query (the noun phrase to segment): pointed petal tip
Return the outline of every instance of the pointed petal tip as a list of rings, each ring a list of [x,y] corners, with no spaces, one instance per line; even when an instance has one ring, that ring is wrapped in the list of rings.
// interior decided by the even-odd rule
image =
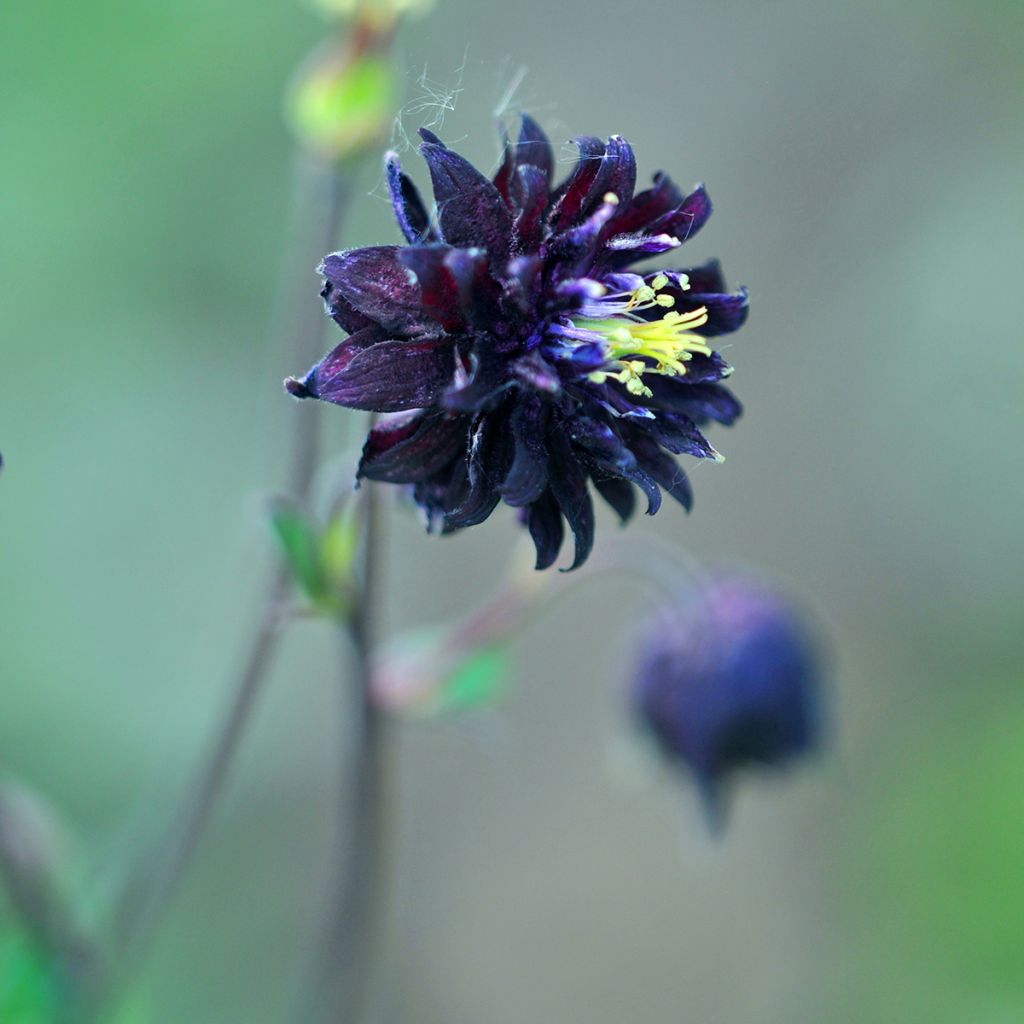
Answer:
[[[304,399],[316,397],[307,385],[308,377],[304,380],[300,380],[294,377],[289,377],[284,380],[283,385],[285,391],[290,395],[297,399]]]

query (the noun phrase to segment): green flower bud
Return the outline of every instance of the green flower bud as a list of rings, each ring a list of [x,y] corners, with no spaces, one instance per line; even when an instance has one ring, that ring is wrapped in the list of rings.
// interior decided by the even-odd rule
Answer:
[[[377,150],[387,138],[395,114],[400,104],[401,83],[392,62],[377,46],[365,45],[365,39],[352,51],[333,45],[315,53],[298,74],[288,98],[287,110],[290,123],[302,145],[324,159],[341,161]]]

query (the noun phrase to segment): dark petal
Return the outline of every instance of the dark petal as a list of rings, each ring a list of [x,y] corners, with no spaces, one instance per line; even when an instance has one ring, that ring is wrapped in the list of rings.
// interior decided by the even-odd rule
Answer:
[[[564,527],[558,505],[548,489],[539,499],[529,506],[526,520],[528,529],[536,547],[536,570],[542,570],[551,566],[558,556],[564,537]]]
[[[465,249],[448,249],[444,261],[455,283],[461,313],[465,322],[483,333],[499,334],[503,330],[507,331],[508,326],[500,315],[501,287],[488,270],[488,259],[485,251],[477,248]]]
[[[702,293],[723,293],[728,290],[719,260],[712,259],[699,266],[685,269],[678,272],[687,276],[691,291]]]
[[[550,471],[550,491],[554,497],[574,536],[575,546],[574,560],[568,571],[578,568],[585,562],[593,546],[594,534],[594,516],[593,505],[587,487],[587,476],[575,455],[568,438],[556,428],[549,435]]]
[[[516,405],[511,418],[511,429],[514,445],[514,452],[511,467],[501,486],[501,495],[505,502],[514,507],[522,507],[537,501],[548,485],[548,460],[544,440],[546,417],[543,404],[535,396],[523,396]]]
[[[446,526],[460,528],[479,524],[488,517],[500,501],[498,484],[505,468],[507,446],[490,417],[480,417],[471,430],[468,460],[456,467],[445,500],[446,511],[445,518]]]
[[[540,256],[533,255],[516,257],[509,262],[504,273],[505,299],[513,312],[522,315],[531,312],[534,308],[534,300],[540,283],[539,276],[544,263]]]
[[[634,487],[624,479],[592,474],[592,479],[598,492],[617,514],[623,524],[627,523],[634,513],[636,502]]]
[[[575,169],[565,183],[556,190],[548,220],[553,231],[565,230],[587,215],[589,206],[595,199],[599,200],[607,189],[600,189],[600,179],[607,152],[606,145],[597,137],[584,136],[571,140],[580,153]]]
[[[499,125],[499,129],[503,142],[503,152],[502,161],[492,180],[495,187],[505,202],[510,205],[510,186],[516,170],[516,162],[514,150],[503,125]]]
[[[749,301],[748,290],[744,287],[733,293],[703,293],[691,291],[685,292],[682,299],[675,307],[682,313],[704,306],[707,310],[708,318],[706,323],[695,332],[706,337],[714,337],[737,331],[746,321],[749,310]]]
[[[285,381],[285,389],[296,398],[322,398],[322,388],[327,385],[339,374],[343,373],[356,356],[365,350],[384,340],[380,330],[375,324],[353,334],[338,345],[318,363],[300,380],[289,378]]]
[[[558,374],[554,367],[535,350],[511,363],[509,367],[510,374],[520,381],[542,392],[549,394],[557,394],[561,388],[561,382]]]
[[[742,406],[732,393],[721,384],[706,384],[688,383],[688,374],[681,377],[657,377],[653,375],[645,375],[644,380],[653,392],[653,397],[647,400],[650,407],[670,410],[687,416],[700,426],[712,420],[730,427],[742,413]]]
[[[459,381],[444,394],[443,407],[453,411],[469,412],[477,410],[512,383],[507,371],[507,360],[494,350],[491,339],[485,338],[476,343],[470,354],[470,368],[468,376]]]
[[[325,401],[352,408],[384,412],[395,412],[426,407],[433,403],[450,383],[454,373],[454,350],[448,342],[386,341],[355,351],[338,371],[328,376],[319,368],[316,373],[316,396]],[[350,348],[351,338],[338,348]]]
[[[523,114],[521,120],[521,129],[515,152],[515,159],[518,166],[531,166],[539,170],[543,175],[546,189],[550,189],[550,185],[554,168],[554,154],[548,137],[534,119],[527,114]]]
[[[748,314],[749,298],[747,288],[741,288],[734,292],[728,292],[717,261],[691,271],[669,272],[669,284],[661,290],[675,299],[673,308],[683,313],[705,307],[708,314],[708,322],[696,330],[697,333],[710,338],[738,330],[745,323]],[[659,308],[642,314],[649,319],[657,319],[664,313]],[[678,282],[684,275],[686,279],[686,289],[681,288]],[[647,275],[644,280],[649,284],[654,275]]]
[[[392,152],[387,155],[385,163],[386,178],[395,215],[402,233],[409,243],[415,244],[427,239],[430,233],[429,215],[416,186],[401,170],[398,155]]]
[[[592,214],[576,226],[567,230],[551,239],[546,248],[546,255],[550,264],[563,264],[562,273],[568,272],[574,278],[587,269],[593,262],[592,258],[604,227],[614,212],[616,206],[613,201],[600,203]]]
[[[664,231],[656,234],[639,233],[628,235],[616,235],[609,238],[605,244],[607,250],[602,261],[604,265],[613,268],[625,267],[637,260],[667,252],[679,247],[682,242],[673,234]]]
[[[352,334],[371,326],[376,327],[375,322],[355,309],[334,287],[329,280],[325,282],[319,294],[324,301],[326,313],[347,333]]]
[[[463,453],[467,444],[467,420],[463,417],[451,417],[444,414],[430,413],[383,421],[373,427],[365,443],[358,473],[359,477],[391,483],[415,483],[427,480]]]
[[[639,486],[644,492],[648,500],[647,515],[654,515],[660,507],[661,495],[655,480],[645,472],[634,453],[610,426],[585,416],[575,416],[569,421],[568,428],[573,442],[586,451],[589,465],[600,473],[625,479]]]
[[[696,352],[686,364],[685,382],[689,385],[705,383],[713,383],[730,376],[733,372],[732,368],[718,352],[713,352],[709,357]]]
[[[628,202],[623,202],[606,228],[609,236],[617,234],[634,234],[642,231],[659,218],[680,206],[684,197],[667,175],[660,174],[655,177],[655,186],[636,195]]]
[[[691,510],[693,497],[687,475],[673,458],[661,451],[656,442],[649,438],[634,437],[631,442],[631,446],[640,464],[661,487],[668,494],[681,504],[687,511]]]
[[[410,246],[400,250],[398,254],[398,260],[414,274],[420,287],[421,305],[424,311],[449,333],[465,328],[466,321],[463,314],[461,297],[457,280],[447,260],[449,254],[454,251],[449,247],[441,245],[427,246]]]
[[[510,214],[497,188],[465,159],[429,139],[419,147],[427,162],[431,173],[440,228],[444,241],[456,246],[482,246],[494,256],[508,253],[512,227]]]
[[[517,168],[512,189],[513,207],[517,211],[514,224],[514,247],[521,252],[534,251],[541,242],[542,218],[548,204],[548,184],[541,170],[531,165]]]
[[[637,169],[634,151],[628,142],[620,136],[614,135],[609,138],[607,161],[609,165],[609,171],[602,184],[606,191],[615,194],[620,204],[629,203],[632,199],[635,190]]]
[[[637,421],[637,427],[644,430],[663,447],[673,454],[687,454],[697,458],[721,460],[720,456],[705,438],[698,427],[689,417],[677,412],[660,411],[654,419]]]
[[[395,246],[376,246],[333,253],[325,257],[319,269],[333,288],[357,311],[377,323],[392,336],[438,333],[437,324],[423,311],[421,290],[415,274],[400,262],[398,255],[401,250]]]
[[[708,220],[712,212],[712,205],[702,182],[696,186],[694,191],[687,196],[679,207],[651,225],[651,232],[665,231],[678,237],[681,242],[685,242],[696,234]]]

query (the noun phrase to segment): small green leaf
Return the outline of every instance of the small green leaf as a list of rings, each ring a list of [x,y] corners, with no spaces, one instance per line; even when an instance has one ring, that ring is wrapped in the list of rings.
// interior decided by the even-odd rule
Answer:
[[[462,662],[453,672],[442,686],[438,696],[439,707],[444,710],[464,709],[489,703],[499,695],[507,676],[507,655],[499,648],[492,647],[481,649]]]
[[[275,503],[271,514],[272,524],[286,560],[296,582],[314,604],[323,599],[326,587],[320,556],[320,539],[316,529],[303,510],[291,503],[283,500]]]
[[[351,585],[353,564],[358,544],[360,531],[358,518],[354,513],[354,503],[350,503],[343,512],[329,521],[320,540],[320,561],[324,575],[331,583],[336,593],[344,593]]]

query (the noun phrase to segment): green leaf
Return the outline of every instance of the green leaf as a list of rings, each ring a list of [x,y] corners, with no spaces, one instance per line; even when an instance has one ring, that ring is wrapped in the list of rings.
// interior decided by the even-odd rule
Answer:
[[[491,702],[499,696],[507,676],[507,657],[503,649],[492,647],[477,651],[459,665],[441,687],[438,698],[440,710],[456,710],[479,706]]]
[[[350,503],[343,512],[329,521],[320,540],[320,561],[324,575],[331,583],[336,593],[342,594],[350,587],[352,580],[352,570],[360,533],[358,518],[354,513],[354,503]]]
[[[281,500],[275,503],[271,513],[272,525],[288,565],[297,584],[315,605],[323,599],[327,589],[320,557],[320,539],[316,528],[302,509],[290,502]]]

